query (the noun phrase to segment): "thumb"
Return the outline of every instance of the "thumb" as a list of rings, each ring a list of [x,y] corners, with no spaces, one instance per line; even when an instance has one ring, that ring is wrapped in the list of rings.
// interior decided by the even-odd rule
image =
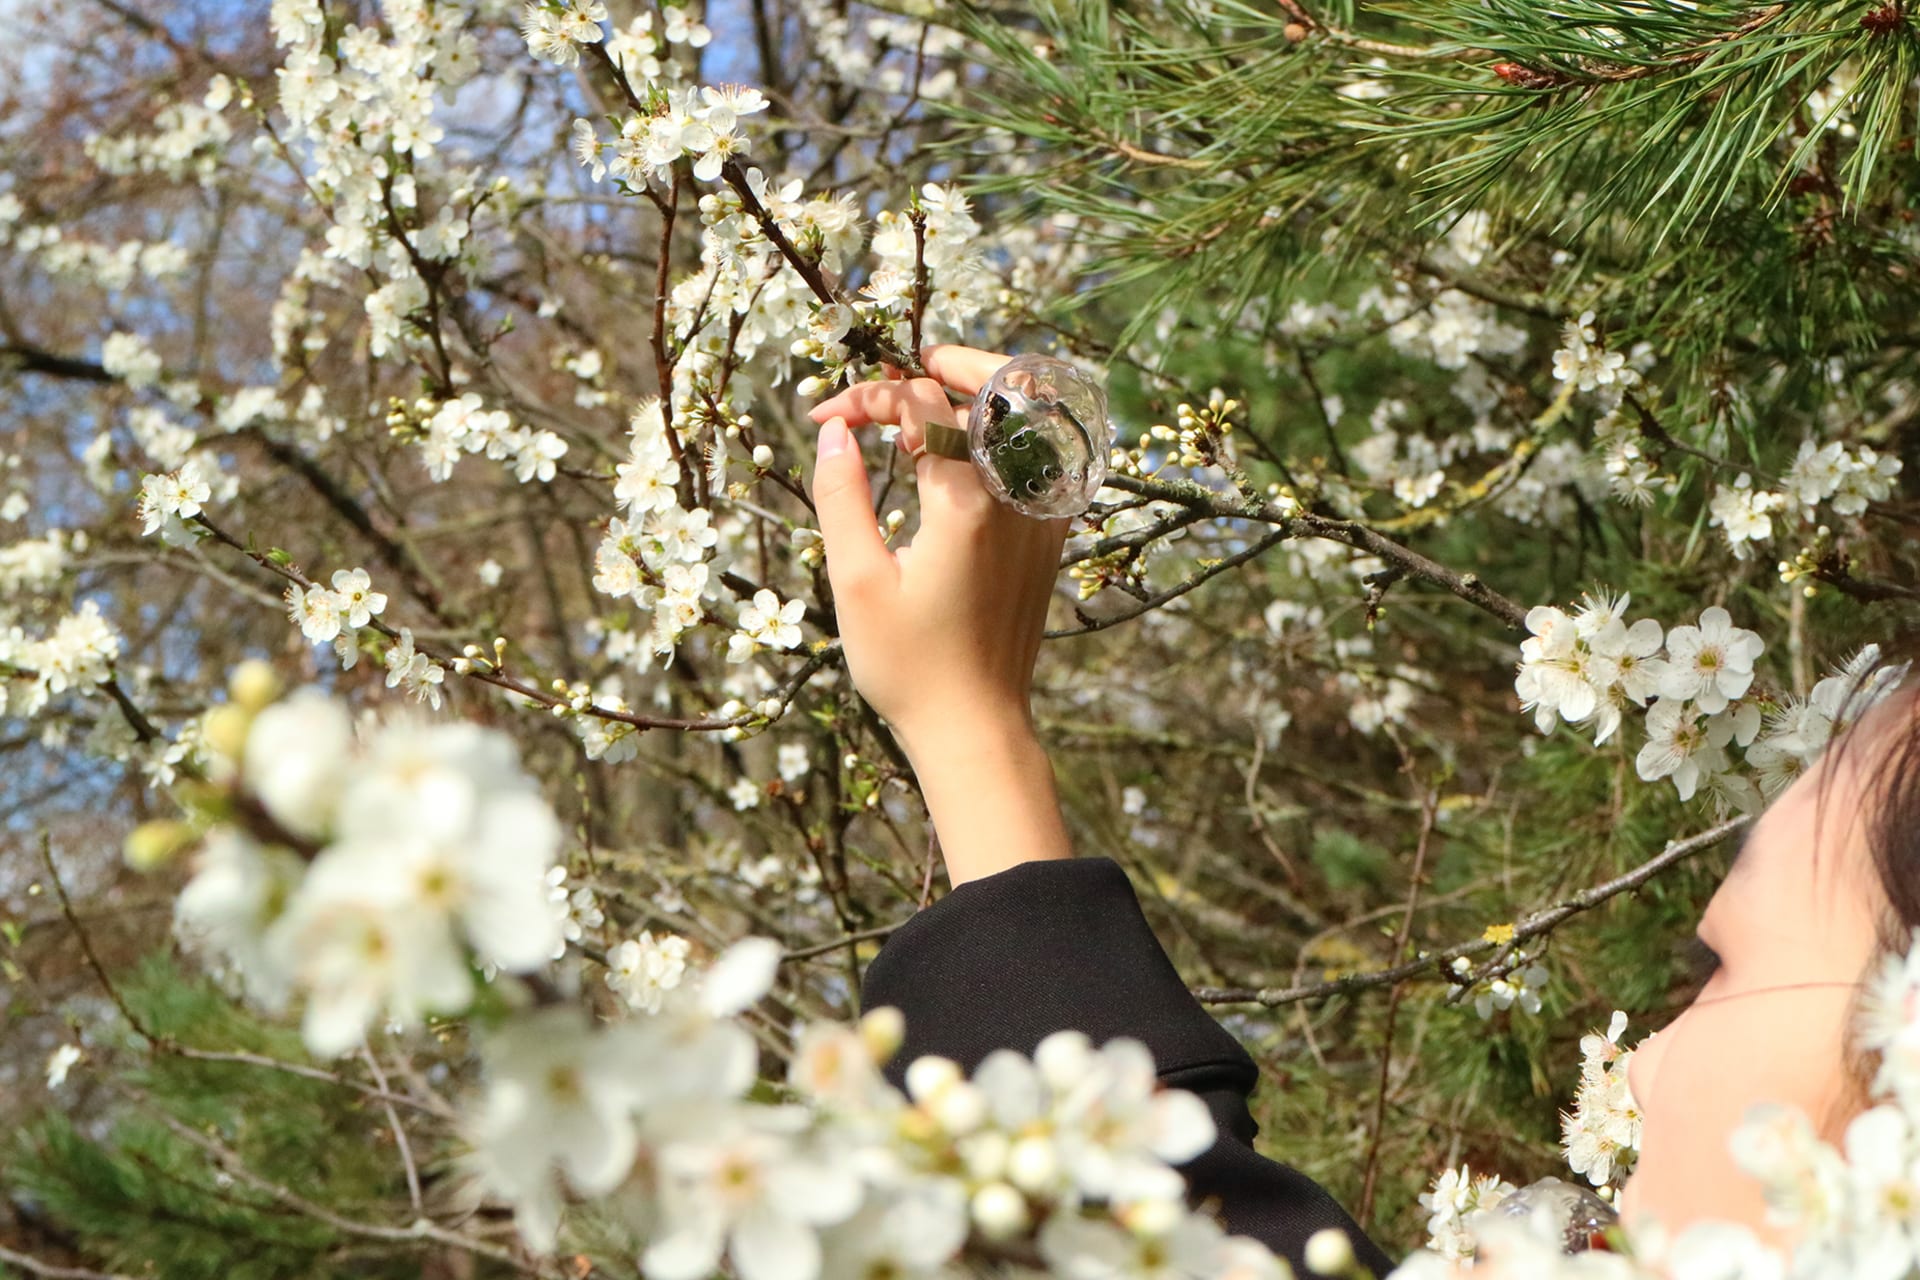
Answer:
[[[869,480],[859,448],[843,417],[833,416],[820,429],[812,492],[822,537],[829,579],[836,596],[847,595],[858,583],[874,581],[894,572],[893,557],[881,537],[873,511]]]

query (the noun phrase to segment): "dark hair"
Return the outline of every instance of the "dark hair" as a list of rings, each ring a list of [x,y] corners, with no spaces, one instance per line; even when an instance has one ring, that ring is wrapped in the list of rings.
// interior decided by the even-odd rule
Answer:
[[[1899,718],[1877,726],[1875,749],[1864,767],[1861,794],[1872,801],[1862,814],[1866,844],[1890,911],[1882,921],[1880,942],[1884,948],[1904,950],[1911,945],[1920,921],[1920,664],[1913,661],[1920,637],[1910,635],[1853,674],[1842,700],[1843,718],[1849,722],[1832,745],[1836,766],[1822,779],[1822,804],[1841,757],[1862,748],[1858,731],[1870,701],[1880,715]]]
[[[1858,728],[1865,711],[1852,709],[1871,698],[1877,711],[1897,719],[1877,726],[1875,747],[1865,767],[1861,794],[1869,800],[1862,815],[1867,849],[1887,906],[1879,925],[1878,950],[1861,980],[1870,979],[1874,968],[1887,954],[1905,954],[1920,930],[1920,660],[1920,633],[1909,632],[1852,676],[1841,703],[1851,722],[1832,745],[1835,767],[1849,751],[1862,750]],[[1867,1103],[1878,1061],[1850,1035],[1844,1050],[1847,1072],[1861,1106]],[[1818,803],[1823,805],[1838,768],[1830,767],[1823,779]],[[1856,1016],[1865,987],[1853,1002]]]
[[[1897,713],[1904,715],[1904,723],[1893,731],[1898,736],[1883,749],[1871,783],[1876,800],[1868,819],[1867,838],[1872,857],[1890,907],[1882,941],[1888,946],[1908,947],[1920,922],[1920,679],[1910,674],[1889,699],[1903,704]]]

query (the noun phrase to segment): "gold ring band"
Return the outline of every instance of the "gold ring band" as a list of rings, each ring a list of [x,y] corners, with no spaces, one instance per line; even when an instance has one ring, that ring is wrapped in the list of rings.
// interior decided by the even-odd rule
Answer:
[[[969,437],[967,430],[939,423],[926,423],[923,428],[923,451],[942,457],[963,460],[970,459]]]

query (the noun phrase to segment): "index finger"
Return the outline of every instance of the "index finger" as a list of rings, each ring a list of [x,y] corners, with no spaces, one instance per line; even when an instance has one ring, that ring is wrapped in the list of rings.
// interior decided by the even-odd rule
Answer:
[[[993,373],[1012,358],[1008,355],[954,344],[938,344],[924,348],[921,354],[923,364],[928,374],[953,390],[967,396],[975,395]]]
[[[811,409],[808,415],[818,422],[837,415],[843,417],[851,429],[873,424],[900,424],[908,435],[917,437],[908,444],[917,444],[918,422],[931,421],[958,427],[959,421],[940,384],[929,377],[903,381],[873,381],[857,383]]]

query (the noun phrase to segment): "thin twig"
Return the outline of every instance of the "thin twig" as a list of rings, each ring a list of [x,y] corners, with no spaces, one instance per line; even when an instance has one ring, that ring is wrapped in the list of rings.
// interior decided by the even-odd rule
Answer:
[[[546,1275],[543,1269],[505,1249],[438,1226],[423,1217],[407,1227],[393,1227],[346,1218],[251,1170],[239,1153],[217,1139],[185,1124],[143,1097],[154,1117],[180,1138],[212,1156],[222,1169],[234,1178],[286,1207],[349,1235],[388,1241],[434,1241],[537,1275]]]
[[[1391,986],[1382,1035],[1382,1044],[1368,1149],[1365,1161],[1362,1191],[1357,1217],[1364,1226],[1372,1220],[1389,1085],[1394,1033],[1404,985],[1396,983]],[[1403,955],[1409,943],[1421,885],[1438,810],[1438,795],[1429,787],[1421,795],[1421,821],[1405,905],[1394,942],[1393,955]]]
[[[39,846],[40,857],[54,888],[62,913],[80,946],[86,962],[110,1000],[133,1031],[150,1044],[157,1045],[160,1039],[149,1031],[126,1003],[106,971],[92,945],[90,937],[75,913],[51,851],[51,834],[44,830],[40,833]]]
[[[401,1157],[413,1211],[418,1216],[424,1213],[420,1179],[407,1134],[392,1103],[384,1100],[383,1105]],[[370,1048],[363,1041],[361,1055],[382,1091],[390,1092],[386,1076]]]
[[[1156,481],[1114,474],[1105,481],[1109,487],[1180,505],[1196,512],[1228,519],[1245,519],[1279,526],[1284,537],[1310,536],[1336,541],[1379,557],[1409,578],[1439,587],[1487,612],[1516,630],[1522,628],[1527,611],[1520,604],[1486,586],[1474,572],[1457,573],[1358,521],[1302,512],[1289,513],[1271,503],[1261,504],[1239,500],[1188,481]]]
[[[60,1266],[48,1263],[0,1245],[0,1262],[50,1280],[133,1280],[133,1278],[115,1273],[105,1273],[83,1268]]]
[[[1077,608],[1075,612],[1084,624],[1078,628],[1045,632],[1046,639],[1070,638],[1104,630],[1136,618],[1192,591],[1210,579],[1256,558],[1290,536],[1285,528],[1275,531],[1234,555],[1214,562],[1190,577],[1159,593],[1144,598],[1138,606],[1105,618],[1093,619]]]
[[[855,932],[849,933],[827,942],[784,952],[781,958],[782,963],[806,959],[856,945],[864,941],[886,938],[906,922],[902,921]]]
[[[246,1051],[226,1051],[204,1050],[164,1040],[154,1046],[161,1052],[190,1060],[221,1064],[247,1065],[328,1083],[353,1091],[375,1101],[407,1107],[446,1120],[455,1119],[454,1113],[446,1106],[409,1095],[363,1084],[326,1069]]]
[[[1497,944],[1483,937],[1454,945],[1387,969],[1357,974],[1320,983],[1280,988],[1195,988],[1192,994],[1208,1004],[1257,1004],[1271,1008],[1394,984],[1438,969],[1452,983],[1457,978],[1444,972],[1454,959],[1492,951]],[[1547,933],[1572,916],[1583,913],[1624,892],[1634,891],[1665,869],[1719,843],[1749,820],[1743,817],[1725,821],[1697,835],[1669,843],[1662,852],[1628,873],[1590,888],[1562,902],[1537,910],[1515,925],[1512,942],[1517,943]]]
[[[116,677],[111,676],[100,685],[118,705],[137,738],[143,744],[152,743],[164,736],[145,716],[120,685]]]
[[[926,212],[916,201],[909,214],[915,237],[915,259],[910,321],[911,347],[916,354],[922,350],[923,315],[929,292],[929,275],[925,256]]]

